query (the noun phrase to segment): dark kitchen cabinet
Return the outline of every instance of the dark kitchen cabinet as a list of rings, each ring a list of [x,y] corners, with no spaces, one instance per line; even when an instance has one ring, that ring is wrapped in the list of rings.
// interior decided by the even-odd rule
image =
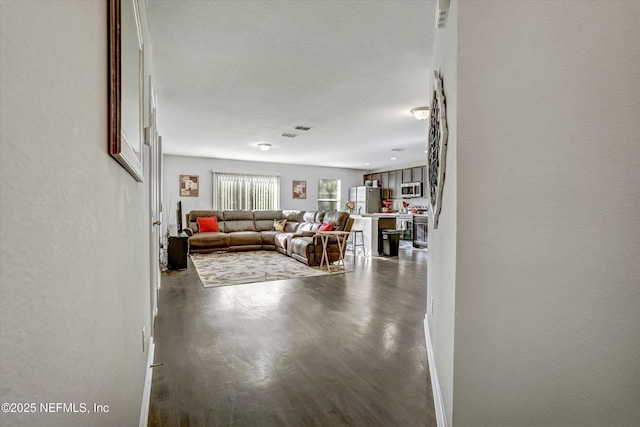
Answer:
[[[402,192],[401,187],[403,183],[421,182],[425,183],[427,179],[426,166],[420,166],[416,167],[408,168],[397,170],[380,172],[363,175],[363,181],[369,181],[378,180],[378,186],[383,189],[382,197],[386,199],[398,198],[402,198]]]
[[[412,170],[411,168],[401,169],[402,177],[402,183],[408,183],[413,182],[412,179]]]
[[[389,171],[389,182],[388,186],[389,190],[389,198],[401,198],[401,184],[402,179],[400,169],[395,171]]]
[[[412,182],[422,182],[423,180],[423,167],[416,167],[412,168]]]
[[[389,186],[389,172],[383,172],[381,173],[380,174],[381,178],[380,179],[380,186],[384,188],[388,188]]]
[[[382,188],[382,198],[384,199],[388,199],[392,197],[391,192],[389,186],[389,172],[382,172],[381,174],[380,185]]]

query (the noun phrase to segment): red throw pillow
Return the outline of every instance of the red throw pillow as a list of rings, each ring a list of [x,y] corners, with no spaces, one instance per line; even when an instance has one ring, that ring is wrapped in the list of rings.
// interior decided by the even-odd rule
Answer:
[[[318,230],[321,231],[333,231],[335,227],[335,223],[333,222],[329,222],[331,223],[321,224]]]
[[[198,217],[197,221],[200,232],[219,232],[219,228],[217,220],[217,217]]]

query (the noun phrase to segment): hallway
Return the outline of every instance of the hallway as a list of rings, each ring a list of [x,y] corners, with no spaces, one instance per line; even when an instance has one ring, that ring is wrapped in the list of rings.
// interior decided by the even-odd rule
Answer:
[[[377,258],[347,258],[347,266],[355,271],[346,274],[206,289],[202,287],[191,262],[188,270],[163,274],[157,322],[155,362],[165,364],[154,369],[149,426],[436,426],[424,339],[423,320],[426,309],[426,251],[402,247],[398,258]]]

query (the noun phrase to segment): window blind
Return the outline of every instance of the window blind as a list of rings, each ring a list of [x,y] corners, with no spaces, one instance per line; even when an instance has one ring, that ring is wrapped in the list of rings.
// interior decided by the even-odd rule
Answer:
[[[213,172],[214,208],[219,210],[232,209],[244,209],[248,210],[263,209],[279,209],[279,193],[280,181],[279,176]]]

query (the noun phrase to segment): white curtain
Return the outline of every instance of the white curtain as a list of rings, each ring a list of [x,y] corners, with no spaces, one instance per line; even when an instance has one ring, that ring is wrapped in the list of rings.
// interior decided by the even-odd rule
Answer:
[[[245,209],[249,210],[258,209],[279,209],[279,194],[280,180],[279,176],[242,174],[213,172],[213,191],[214,209],[222,210],[229,209]]]

